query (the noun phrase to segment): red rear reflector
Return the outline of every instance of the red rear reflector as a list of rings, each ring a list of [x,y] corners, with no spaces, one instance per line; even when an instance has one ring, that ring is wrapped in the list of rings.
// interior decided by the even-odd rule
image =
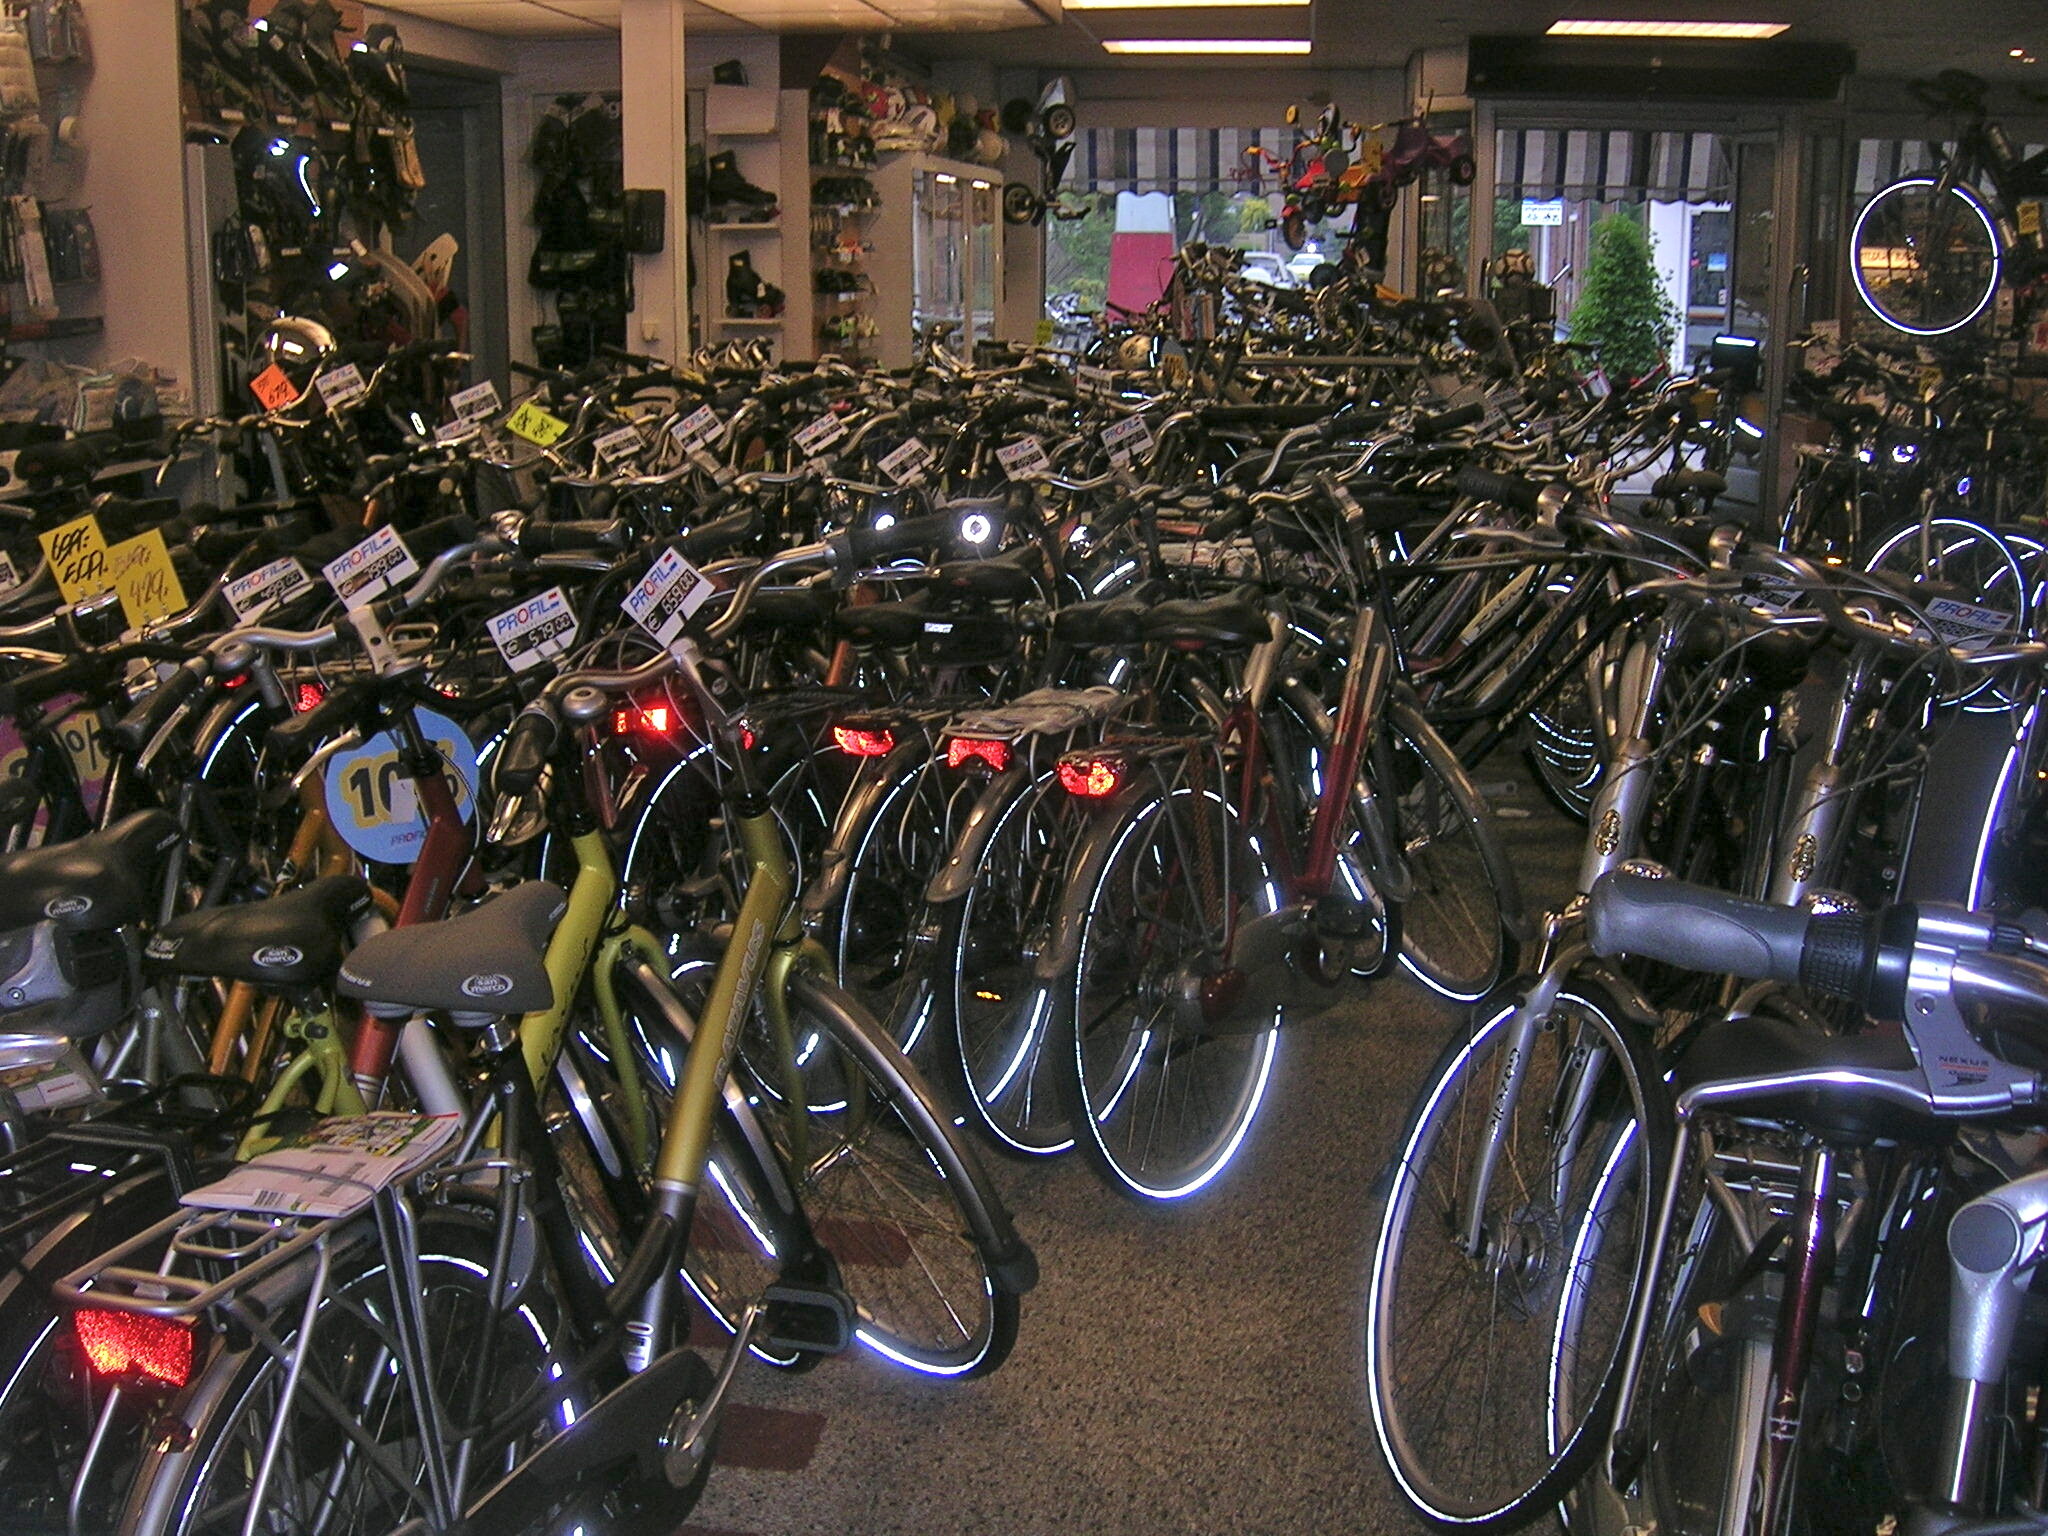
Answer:
[[[313,682],[301,682],[297,689],[295,708],[297,712],[308,712],[324,701],[326,691],[323,685]]]
[[[672,716],[671,710],[666,704],[643,707],[628,706],[615,709],[612,718],[612,733],[621,736],[636,733],[669,734]]]
[[[759,739],[751,726],[742,726],[740,730],[740,740],[743,750],[752,751],[756,746]]]
[[[190,1377],[194,1349],[192,1328],[182,1323],[146,1315],[98,1309],[81,1309],[74,1314],[74,1329],[94,1373],[111,1378],[141,1378],[181,1389]]]
[[[1006,771],[1011,761],[1011,745],[1007,740],[966,736],[954,736],[948,741],[946,762],[949,768],[957,769],[977,760],[996,772]]]
[[[1057,774],[1064,789],[1075,796],[1098,799],[1112,796],[1121,785],[1125,768],[1120,760],[1109,758],[1077,758],[1057,763]]]
[[[896,743],[892,731],[885,729],[873,729],[842,726],[833,726],[832,733],[835,743],[842,752],[859,757],[877,757],[886,755],[893,750]]]

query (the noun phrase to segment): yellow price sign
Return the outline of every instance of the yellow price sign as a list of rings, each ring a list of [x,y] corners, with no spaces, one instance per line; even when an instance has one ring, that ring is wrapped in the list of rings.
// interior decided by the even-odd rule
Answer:
[[[2017,222],[2020,233],[2026,236],[2036,236],[2042,232],[2042,203],[2037,200],[2020,201],[2016,206]]]
[[[507,431],[540,447],[550,446],[568,430],[569,423],[551,414],[529,401],[520,404],[506,421],[505,426]]]
[[[113,581],[128,627],[137,630],[183,611],[187,602],[161,530],[155,529],[110,547],[109,554]]]
[[[109,550],[95,516],[89,513],[38,536],[39,541],[65,603],[74,604],[107,591],[113,584]]]

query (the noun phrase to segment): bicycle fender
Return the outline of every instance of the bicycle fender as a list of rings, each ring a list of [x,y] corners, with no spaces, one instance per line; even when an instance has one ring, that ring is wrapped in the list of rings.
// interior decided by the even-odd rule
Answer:
[[[1106,802],[1087,830],[1071,860],[1059,908],[1048,943],[1034,964],[1034,980],[1043,987],[1070,978],[1078,962],[1081,933],[1087,914],[1088,897],[1119,840],[1120,833],[1136,808],[1167,792],[1148,776]]]
[[[931,765],[932,745],[920,734],[897,745],[886,757],[867,760],[842,803],[829,840],[821,855],[816,873],[802,891],[798,906],[806,929],[810,929],[842,900],[857,847],[883,797],[904,778]]]
[[[1491,807],[1454,754],[1425,715],[1412,690],[1403,682],[1394,687],[1388,701],[1388,712],[1415,741],[1427,740],[1440,749],[1439,764],[1458,799],[1474,816],[1479,825],[1482,848],[1492,855],[1486,858],[1489,876],[1493,881],[1505,928],[1518,943],[1532,942],[1537,935],[1537,928],[1525,905],[1512,862],[1500,853],[1495,818]]]
[[[1023,769],[1013,768],[991,778],[967,816],[947,860],[927,885],[925,903],[935,906],[965,898],[986,854],[991,837],[1009,806],[1036,782]]]

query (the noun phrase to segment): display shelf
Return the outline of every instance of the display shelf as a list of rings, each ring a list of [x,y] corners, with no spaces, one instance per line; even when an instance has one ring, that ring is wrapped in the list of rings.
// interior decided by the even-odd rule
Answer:
[[[713,235],[752,234],[772,231],[779,234],[783,228],[780,219],[770,219],[766,224],[707,224],[703,227]]]
[[[780,329],[786,323],[783,317],[742,317],[727,315],[720,315],[719,323],[724,326],[746,328],[771,328]]]

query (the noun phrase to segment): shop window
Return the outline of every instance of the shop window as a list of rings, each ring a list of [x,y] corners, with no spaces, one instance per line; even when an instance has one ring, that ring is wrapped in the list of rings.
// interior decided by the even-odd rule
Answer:
[[[1492,248],[1495,254],[1518,248],[1531,252],[1538,281],[1555,288],[1559,336],[1568,338],[1571,312],[1580,294],[1594,227],[1606,217],[1624,213],[1642,223],[1651,240],[1660,286],[1685,321],[1671,361],[1681,367],[1706,350],[1717,333],[1755,323],[1742,313],[1732,282],[1734,172],[1727,142],[1720,135],[1704,132],[1501,127],[1496,135],[1496,186]]]

